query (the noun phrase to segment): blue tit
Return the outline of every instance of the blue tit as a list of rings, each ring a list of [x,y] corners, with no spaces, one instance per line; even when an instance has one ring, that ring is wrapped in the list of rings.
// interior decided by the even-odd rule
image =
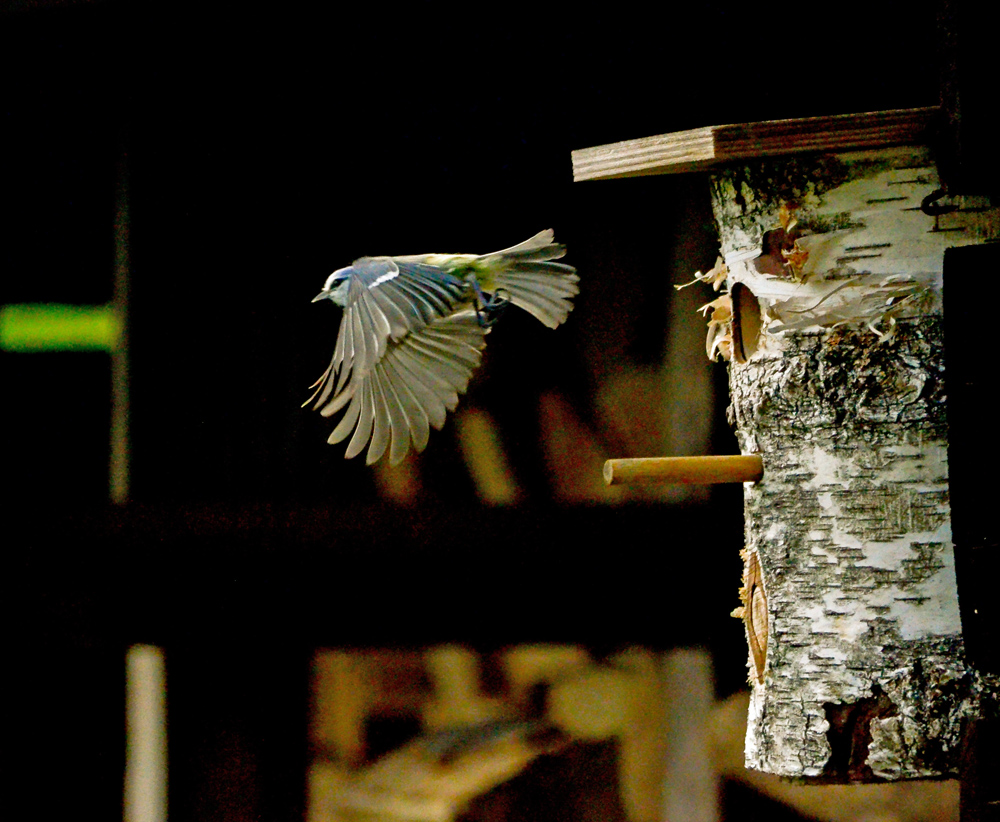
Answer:
[[[328,417],[347,407],[327,442],[337,443],[352,435],[344,456],[355,457],[368,445],[367,464],[373,464],[388,451],[390,463],[399,464],[412,446],[418,454],[427,446],[430,428],[441,430],[448,411],[453,411],[479,363],[490,326],[510,303],[528,312],[552,329],[566,320],[579,286],[574,267],[556,261],[566,254],[565,246],[554,243],[553,230],[546,230],[516,246],[486,255],[435,254],[357,259],[352,265],[332,272],[314,302],[327,299],[344,308],[331,364],[313,386],[314,394],[305,402]]]

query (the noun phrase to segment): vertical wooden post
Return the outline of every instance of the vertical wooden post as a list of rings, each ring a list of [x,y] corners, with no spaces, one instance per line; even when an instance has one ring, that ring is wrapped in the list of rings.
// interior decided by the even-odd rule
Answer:
[[[111,350],[111,389],[112,393],[109,468],[109,492],[112,502],[121,503],[128,499],[130,484],[129,379],[129,290],[130,268],[129,227],[129,190],[127,149],[123,146],[117,163],[114,223],[114,291],[112,301],[112,309],[119,323],[120,332]]]
[[[139,645],[129,648],[126,658],[126,756],[124,802],[124,822],[165,822],[167,815],[167,747],[166,724],[166,675],[162,650],[152,646]]]
[[[666,713],[664,794],[662,819],[695,822],[714,822],[719,818],[718,795],[718,778],[711,761],[708,727],[714,687],[711,659],[705,651],[694,649],[675,649],[664,656],[663,667]]]

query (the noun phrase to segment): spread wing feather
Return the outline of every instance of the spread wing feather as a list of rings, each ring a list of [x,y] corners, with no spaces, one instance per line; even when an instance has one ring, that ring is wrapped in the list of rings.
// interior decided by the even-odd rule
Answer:
[[[353,270],[364,272],[358,276],[371,291],[378,291],[397,308],[407,331],[428,323],[435,317],[448,315],[462,299],[468,286],[461,280],[432,265],[398,261],[391,258],[363,258],[352,265]]]
[[[360,452],[371,436],[374,418],[374,405],[372,397],[370,384],[362,382],[360,394],[356,395],[360,410],[360,417],[351,440],[348,445],[346,454],[353,456]]]
[[[433,266],[420,264],[397,264],[390,258],[362,258],[353,264],[332,362],[315,386],[315,392],[305,404],[313,403],[313,409],[322,409],[332,394],[337,398],[349,383],[352,375],[366,375],[384,355],[389,340],[397,340],[437,319],[452,314],[461,302],[468,288],[467,284]]]
[[[353,433],[344,456],[355,457],[368,445],[366,461],[369,465],[379,459],[388,447],[390,463],[397,464],[408,453],[411,443],[418,453],[425,448],[429,438],[429,426],[439,430],[444,424],[446,411],[456,408],[459,394],[464,393],[475,367],[479,364],[487,330],[482,327],[474,310],[468,309],[434,321],[429,325],[411,332],[398,341],[389,341],[385,355],[366,373],[354,372],[342,389],[320,411],[326,416],[331,416],[346,405],[346,410],[328,440],[335,444]]]
[[[417,396],[417,387],[413,385],[413,381],[407,382],[406,376],[399,371],[396,363],[390,360],[384,363],[384,371],[387,384],[394,395],[399,408],[404,417],[404,425],[412,439],[415,450],[419,453],[425,448],[429,440],[429,416],[425,405],[426,401]],[[405,456],[407,437],[393,437],[390,453],[390,461],[398,462]],[[402,447],[402,454],[398,449]]]
[[[383,455],[389,442],[390,430],[389,405],[382,391],[381,380],[375,375],[368,380],[373,399],[374,420],[372,434],[367,456],[367,463],[372,464]],[[365,444],[361,442],[357,450],[358,454]]]

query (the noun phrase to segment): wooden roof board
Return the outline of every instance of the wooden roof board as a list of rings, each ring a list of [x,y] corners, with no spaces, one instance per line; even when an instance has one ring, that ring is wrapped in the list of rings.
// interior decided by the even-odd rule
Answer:
[[[574,181],[591,180],[701,171],[723,162],[812,151],[842,151],[925,141],[928,131],[940,109],[935,107],[852,114],[713,126],[630,140],[572,151]]]

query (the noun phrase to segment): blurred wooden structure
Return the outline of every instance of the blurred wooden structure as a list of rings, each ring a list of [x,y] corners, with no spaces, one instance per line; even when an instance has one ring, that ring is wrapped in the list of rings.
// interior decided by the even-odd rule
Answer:
[[[500,799],[488,796],[517,777],[519,786],[504,787],[512,813],[542,813],[530,804],[540,781],[563,772],[559,789],[567,803],[603,808],[602,818],[652,822],[666,816],[708,822],[717,819],[718,788],[710,758],[708,726],[712,684],[711,663],[704,651],[678,650],[662,655],[637,647],[598,664],[580,646],[547,644],[511,646],[499,655],[503,689],[487,695],[481,691],[480,657],[468,648],[453,645],[428,648],[424,653],[374,650],[318,652],[314,664],[311,740],[316,756],[310,771],[310,818],[316,822],[352,822],[366,818],[446,821],[477,818]],[[365,750],[365,731],[380,719],[405,716],[415,720],[409,735],[389,750]],[[584,768],[591,776],[579,783],[567,774]]]

